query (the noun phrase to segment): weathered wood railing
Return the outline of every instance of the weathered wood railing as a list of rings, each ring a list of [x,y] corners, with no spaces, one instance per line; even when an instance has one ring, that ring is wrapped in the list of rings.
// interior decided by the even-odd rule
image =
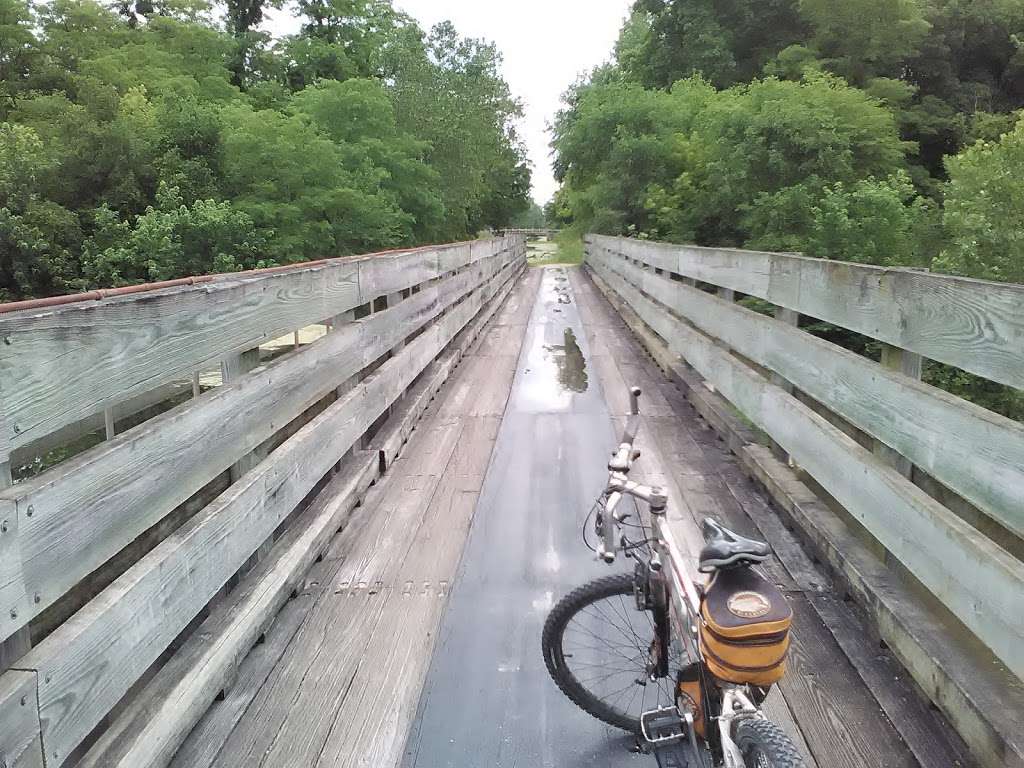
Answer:
[[[286,270],[218,277],[207,283],[0,315],[0,515],[0,745],[0,764],[7,768],[79,765],[136,768],[166,764],[177,746],[219,692],[365,490],[411,429],[409,417],[366,445],[382,418],[399,405],[420,412],[525,263],[524,238],[509,237],[367,257],[333,260]],[[105,411],[109,439],[20,483],[11,484],[10,453]],[[115,436],[117,405],[213,366],[223,369],[223,384]],[[261,365],[259,345],[312,324],[331,326],[325,336]],[[310,495],[329,481],[336,491],[308,506]],[[224,594],[260,556],[262,560],[228,596]],[[185,634],[205,618],[200,632]]]
[[[866,531],[895,568],[903,567],[1018,678],[1024,677],[1024,565],[1019,558],[1024,527],[1024,426],[919,381],[922,358],[930,358],[1012,387],[1024,388],[1024,286],[996,284],[914,271],[810,259],[796,255],[668,245],[593,235],[587,239],[586,262],[603,284],[650,330],[780,448],[845,510],[845,525]],[[809,535],[877,617],[881,632],[925,690],[944,708],[988,765],[1018,765],[1024,745],[1007,743],[990,721],[1004,715],[979,710],[1022,700],[1020,682],[1009,675],[985,678],[1006,686],[1000,696],[974,696],[964,669],[950,669],[940,653],[915,644],[926,627],[906,628],[915,619],[890,591],[872,588],[871,577],[843,551],[842,535],[827,527],[834,515],[821,505],[821,515],[804,518]],[[801,315],[837,325],[884,343],[880,364],[798,328]],[[775,318],[735,303],[737,292],[775,304]]]

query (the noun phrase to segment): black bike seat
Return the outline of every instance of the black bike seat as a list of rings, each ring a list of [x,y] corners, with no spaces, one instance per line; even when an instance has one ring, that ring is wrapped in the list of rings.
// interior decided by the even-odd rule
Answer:
[[[744,565],[762,562],[770,556],[771,550],[767,543],[743,537],[726,528],[710,517],[703,520],[703,534],[706,543],[700,554],[699,571],[707,573],[735,565]]]

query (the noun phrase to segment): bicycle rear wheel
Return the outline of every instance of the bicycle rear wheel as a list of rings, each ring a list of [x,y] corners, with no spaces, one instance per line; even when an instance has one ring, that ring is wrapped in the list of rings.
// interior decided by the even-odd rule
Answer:
[[[542,639],[545,662],[552,678],[566,696],[589,714],[613,726],[632,732],[639,732],[640,716],[643,712],[675,704],[675,676],[681,664],[683,654],[677,643],[669,646],[669,668],[666,676],[653,680],[648,677],[653,661],[652,648],[657,638],[667,636],[665,609],[638,610],[634,596],[634,575],[618,574],[595,580],[571,592],[556,605],[545,622]]]
[[[748,720],[741,723],[737,729],[736,742],[743,755],[746,768],[805,768],[805,764],[794,744],[779,726],[769,720]]]

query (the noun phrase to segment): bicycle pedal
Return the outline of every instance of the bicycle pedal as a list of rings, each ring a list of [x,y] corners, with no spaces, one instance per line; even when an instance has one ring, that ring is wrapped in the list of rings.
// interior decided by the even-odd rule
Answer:
[[[670,706],[642,713],[640,718],[641,734],[648,744],[656,746],[664,746],[688,739],[688,732],[686,723],[676,707]]]
[[[677,745],[668,745],[667,747],[661,748],[654,751],[654,755],[659,768],[694,768],[688,755],[684,747]]]

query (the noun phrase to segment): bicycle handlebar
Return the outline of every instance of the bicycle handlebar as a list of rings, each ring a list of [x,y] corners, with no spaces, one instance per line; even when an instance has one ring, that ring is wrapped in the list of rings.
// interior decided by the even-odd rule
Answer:
[[[619,446],[609,463],[608,468],[610,472],[627,473],[631,467],[634,457],[634,450],[633,446],[639,426],[639,400],[641,389],[633,386],[630,390],[630,411]]]
[[[639,414],[639,398],[641,394],[641,389],[635,386],[630,388],[630,414],[635,416]]]

